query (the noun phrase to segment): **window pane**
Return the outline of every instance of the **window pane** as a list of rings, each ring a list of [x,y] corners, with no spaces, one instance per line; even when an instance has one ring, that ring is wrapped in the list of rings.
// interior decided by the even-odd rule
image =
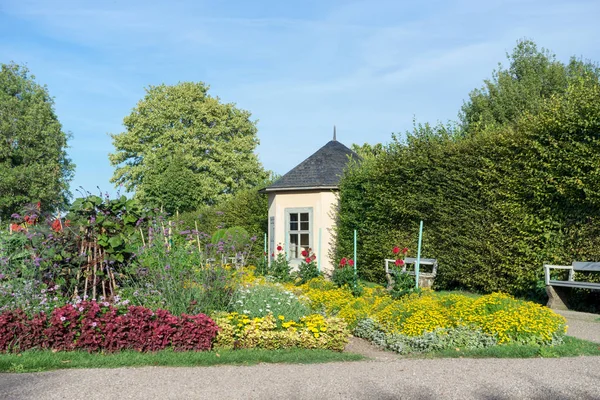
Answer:
[[[309,234],[301,234],[300,237],[301,242],[300,243],[301,246],[307,248],[309,247]]]
[[[296,234],[290,234],[289,255],[290,258],[298,258],[299,251],[298,247],[299,247],[298,239],[298,235]]]
[[[306,231],[309,230],[309,213],[301,213],[300,216],[300,230]]]
[[[297,213],[293,213],[289,215],[290,217],[290,231],[297,231],[298,229],[298,215]]]

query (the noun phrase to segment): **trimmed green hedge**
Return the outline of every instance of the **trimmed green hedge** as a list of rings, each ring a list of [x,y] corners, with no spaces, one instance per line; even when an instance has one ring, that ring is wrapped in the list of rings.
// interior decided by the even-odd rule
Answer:
[[[542,275],[542,264],[546,262],[570,264],[574,260],[600,260],[600,87],[597,76],[589,75],[573,81],[564,94],[546,99],[536,114],[525,113],[511,126],[488,127],[477,134],[464,135],[449,127],[420,125],[402,142],[396,139],[382,152],[365,156],[361,164],[350,166],[341,182],[339,223],[336,235],[336,259],[352,251],[352,229],[358,229],[358,268],[362,278],[375,281],[383,281],[383,258],[390,258],[393,245],[410,247],[409,257],[416,255],[419,220],[425,220],[422,256],[438,258],[440,266],[436,285],[440,288],[463,288],[481,292],[504,291],[521,296],[534,290]]]

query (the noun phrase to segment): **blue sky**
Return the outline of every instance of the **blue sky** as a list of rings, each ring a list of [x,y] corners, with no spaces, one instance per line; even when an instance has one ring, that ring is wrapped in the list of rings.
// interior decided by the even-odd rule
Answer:
[[[109,182],[113,170],[106,157],[113,149],[109,133],[122,132],[122,120],[144,95],[144,86],[175,83],[179,81],[202,81],[211,85],[211,94],[250,111],[258,122],[260,145],[257,150],[264,167],[282,175],[332,138],[332,126],[337,124],[338,140],[345,144],[389,142],[392,132],[401,133],[411,129],[413,118],[420,122],[453,121],[470,90],[479,87],[520,38],[533,39],[539,46],[551,49],[563,61],[573,55],[600,62],[598,17],[600,4],[597,0],[553,1],[494,1],[396,1],[379,0],[357,1],[261,1],[171,1],[1,0],[0,5],[0,62],[26,64],[39,82],[48,86],[64,129],[72,133],[69,154],[77,166],[72,189],[82,186],[89,190],[116,191]]]

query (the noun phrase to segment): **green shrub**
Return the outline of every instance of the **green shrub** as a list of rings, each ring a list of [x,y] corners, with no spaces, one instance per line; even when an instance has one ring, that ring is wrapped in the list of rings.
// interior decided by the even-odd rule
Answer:
[[[297,275],[299,279],[295,284],[299,285],[303,284],[315,278],[322,276],[322,273],[318,269],[316,262],[312,258],[308,258],[301,263],[298,268]]]
[[[251,264],[263,258],[264,235],[267,231],[268,213],[268,199],[266,195],[259,193],[259,189],[266,186],[268,181],[258,187],[239,191],[231,197],[224,200],[215,205],[202,207],[196,211],[179,214],[179,218],[184,229],[193,230],[198,226],[205,230],[207,234],[212,235],[218,230],[236,227],[242,228],[252,237],[256,239],[251,250],[252,257]]]
[[[416,288],[415,276],[406,273],[402,273],[400,269],[396,269],[395,273],[393,276],[394,283],[390,292],[390,294],[393,298],[398,299],[406,295],[413,293],[420,293],[420,288]]]
[[[360,296],[363,291],[363,286],[355,273],[353,266],[355,261],[342,258],[340,264],[334,270],[332,274],[331,279],[339,288],[348,288],[354,296]]]
[[[268,268],[268,275],[271,276],[280,282],[287,282],[291,280],[291,267],[288,260],[283,252],[279,252],[274,259],[272,259],[270,264]]]

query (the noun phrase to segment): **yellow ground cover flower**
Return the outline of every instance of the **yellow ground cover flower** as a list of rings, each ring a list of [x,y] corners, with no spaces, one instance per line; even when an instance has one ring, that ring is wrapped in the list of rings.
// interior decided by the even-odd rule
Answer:
[[[550,343],[556,335],[563,335],[566,330],[566,319],[550,310],[537,304],[520,300],[503,293],[495,293],[477,298],[455,293],[441,294],[429,290],[418,294],[414,293],[397,300],[392,299],[385,290],[377,288],[366,288],[360,297],[355,298],[349,290],[335,287],[318,278],[295,288],[296,293],[303,293],[312,308],[342,318],[351,328],[363,318],[370,318],[376,321],[389,333],[402,333],[413,337],[440,328],[451,328],[461,326],[469,326],[497,336],[500,343],[518,342],[523,343]]]

